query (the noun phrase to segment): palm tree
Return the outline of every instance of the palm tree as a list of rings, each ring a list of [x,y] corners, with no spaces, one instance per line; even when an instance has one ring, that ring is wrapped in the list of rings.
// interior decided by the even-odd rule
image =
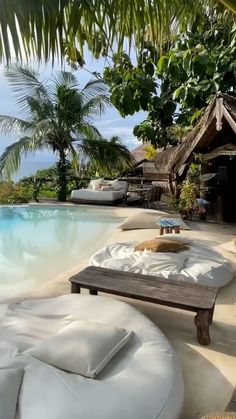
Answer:
[[[53,58],[59,55],[63,56],[67,43],[79,46],[81,53],[86,42],[91,50],[95,55],[101,52],[103,46],[107,48],[115,44],[121,49],[127,39],[139,46],[142,46],[147,34],[152,42],[157,43],[169,36],[170,29],[183,24],[186,26],[190,19],[209,4],[222,4],[236,14],[236,0],[230,0],[105,0],[95,0],[91,2],[83,0],[32,0],[28,1],[22,0],[1,0],[0,29],[0,56],[9,61],[13,54],[20,59],[24,56],[36,56],[39,60]],[[79,62],[83,61],[81,55],[76,53]]]
[[[101,141],[96,143],[97,146],[93,147],[93,154],[90,159],[90,166],[89,164],[90,171],[95,172],[99,174],[99,176],[106,177],[113,177],[118,176],[127,169],[127,165],[124,160],[122,155],[119,156],[112,152],[114,148],[118,150],[121,146],[121,139],[117,136],[112,136],[106,143],[107,147],[105,151],[101,149]],[[111,149],[111,153],[106,153],[110,146]],[[86,154],[89,155],[89,151],[86,150]],[[132,156],[133,165],[135,163]]]
[[[26,113],[28,118],[24,119],[0,114],[0,131],[7,135],[13,131],[22,132],[23,136],[19,140],[8,146],[0,158],[0,173],[9,178],[19,167],[22,156],[38,150],[49,150],[54,152],[58,157],[59,190],[58,197],[62,201],[66,200],[67,181],[66,177],[67,167],[67,157],[71,158],[73,166],[76,167],[78,159],[77,149],[79,149],[90,158],[94,159],[102,164],[110,161],[121,160],[126,167],[132,165],[132,158],[127,148],[121,144],[109,142],[102,138],[98,130],[93,124],[93,118],[101,115],[109,101],[107,90],[102,80],[91,80],[82,90],[78,90],[77,80],[73,74],[66,72],[61,72],[50,82],[40,82],[37,72],[21,67],[17,67],[6,74],[17,96],[17,102],[21,111]]]

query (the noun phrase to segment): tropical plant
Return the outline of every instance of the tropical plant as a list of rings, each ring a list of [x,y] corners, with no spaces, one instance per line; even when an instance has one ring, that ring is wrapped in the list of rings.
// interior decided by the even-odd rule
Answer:
[[[32,186],[24,185],[17,183],[16,184],[10,181],[3,181],[1,182],[0,183],[0,204],[6,204],[27,203],[31,199],[33,194],[33,190]]]
[[[154,44],[161,43],[170,37],[170,32],[181,26],[186,28],[192,17],[213,4],[223,4],[236,14],[236,7],[235,0],[144,0],[96,0],[92,2],[77,0],[33,0],[29,1],[21,0],[1,0],[0,29],[0,55],[9,61],[13,53],[18,58],[34,56],[38,58],[47,60],[56,56],[65,54],[65,50],[79,62],[83,62],[83,47],[85,42],[96,57],[101,54],[107,54],[107,48],[111,49],[115,44],[121,51],[125,42],[129,41],[130,45],[134,42],[137,47],[141,46],[145,40],[151,40]]]
[[[143,147],[143,148],[145,152],[145,158],[149,160],[156,160],[157,154],[158,156],[158,151],[155,149],[153,145],[150,144]]]
[[[119,149],[122,145],[121,144],[121,139],[117,136],[113,136],[106,142],[107,148],[104,152],[98,148],[100,147],[93,146],[93,156],[91,156],[89,168],[93,173],[97,173],[99,177],[116,177],[120,173],[127,169],[127,165],[122,155],[116,155],[112,151],[115,148]],[[111,153],[109,153],[109,147],[111,147]],[[87,153],[86,149],[84,153]],[[99,155],[96,157],[96,153]]]
[[[104,78],[109,87],[111,94],[111,100],[122,116],[131,115],[140,110],[148,111],[148,115],[146,119],[134,128],[134,133],[142,142],[151,142],[154,146],[165,147],[169,144],[176,144],[186,134],[186,128],[194,124],[201,115],[211,99],[218,91],[229,92],[236,89],[236,66],[234,57],[236,53],[236,27],[234,15],[228,11],[219,12],[216,7],[197,17],[187,31],[179,34],[167,46],[166,50],[161,52],[150,43],[144,45],[138,57],[137,64],[133,64],[129,56],[125,53],[113,55],[113,67],[107,67],[104,72]]]
[[[90,81],[82,90],[78,90],[77,80],[73,74],[66,72],[61,72],[49,82],[41,82],[36,72],[26,68],[18,67],[6,73],[8,79],[17,97],[17,102],[22,113],[26,113],[27,119],[22,119],[4,115],[0,115],[0,131],[6,134],[16,131],[21,131],[24,135],[18,141],[8,146],[0,158],[0,174],[9,177],[18,169],[22,156],[38,150],[49,150],[55,152],[58,158],[58,179],[59,185],[58,198],[62,201],[66,200],[67,186],[67,157],[71,158],[73,167],[76,169],[78,162],[78,148],[90,159],[94,159],[101,164],[105,164],[109,161],[121,160],[126,167],[130,167],[133,161],[127,148],[120,144],[106,141],[93,124],[93,119],[100,116],[109,100],[104,82],[100,80]]]
[[[181,186],[181,191],[179,199],[179,208],[181,212],[183,211],[191,214],[194,208],[197,204],[197,188],[195,183],[190,183],[192,182],[185,181]]]

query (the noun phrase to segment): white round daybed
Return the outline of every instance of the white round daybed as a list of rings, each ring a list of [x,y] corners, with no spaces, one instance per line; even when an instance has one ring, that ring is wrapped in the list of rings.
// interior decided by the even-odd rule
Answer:
[[[162,237],[171,240],[178,241],[188,246],[188,250],[177,253],[165,252],[159,252],[157,253],[146,250],[142,251],[134,251],[134,247],[139,243],[136,241],[110,244],[104,247],[94,254],[90,259],[91,265],[143,274],[147,275],[160,276],[167,279],[176,280],[208,286],[221,287],[229,283],[234,278],[234,272],[229,261],[220,254],[206,245],[201,240],[187,238],[181,235],[175,234],[167,234]]]
[[[175,353],[168,341],[159,329],[150,320],[130,306],[122,302],[111,298],[82,295],[63,296],[41,300],[30,300],[9,306],[0,325],[0,368],[23,367],[25,371],[19,394],[18,403],[17,419],[137,419],[176,419],[180,416],[183,400],[183,384],[180,366]],[[118,353],[95,379],[87,378],[80,375],[69,373],[58,369],[22,352],[32,347],[41,341],[56,333],[66,325],[75,320],[86,321],[112,325],[134,331],[132,337],[123,349]]]

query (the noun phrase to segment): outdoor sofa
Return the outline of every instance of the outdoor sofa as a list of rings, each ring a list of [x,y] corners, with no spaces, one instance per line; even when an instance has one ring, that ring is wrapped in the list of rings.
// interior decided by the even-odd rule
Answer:
[[[103,179],[98,179],[94,180],[91,180],[87,188],[85,188],[71,191],[71,200],[76,201],[81,203],[96,204],[102,204],[113,205],[120,202],[125,199],[127,194],[128,188],[128,183],[125,181],[120,181],[116,180],[112,181],[106,181]]]

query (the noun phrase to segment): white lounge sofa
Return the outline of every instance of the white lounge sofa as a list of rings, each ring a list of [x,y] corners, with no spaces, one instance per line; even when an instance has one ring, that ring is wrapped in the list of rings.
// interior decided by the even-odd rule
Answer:
[[[72,294],[41,300],[28,300],[9,306],[0,324],[0,368],[24,368],[24,374],[18,397],[16,417],[20,419],[153,419],[179,419],[183,402],[183,383],[180,365],[174,350],[162,332],[150,320],[130,306],[120,301],[106,297]],[[115,356],[95,379],[88,378],[78,374],[66,372],[27,354],[28,350],[43,341],[60,332],[65,326],[74,321],[84,321],[124,328],[134,333],[130,341]],[[0,406],[0,417],[5,419],[6,416],[1,415],[4,406]],[[7,399],[14,396],[8,389]]]
[[[83,203],[102,204],[115,204],[122,201],[126,197],[128,189],[128,183],[125,181],[116,181],[117,189],[109,190],[104,190],[94,189],[94,182],[98,182],[96,183],[99,184],[99,180],[94,181],[90,181],[88,188],[73,190],[71,193],[71,200]],[[101,180],[101,181],[105,187],[107,183],[108,184],[112,184],[112,182],[108,181]]]

